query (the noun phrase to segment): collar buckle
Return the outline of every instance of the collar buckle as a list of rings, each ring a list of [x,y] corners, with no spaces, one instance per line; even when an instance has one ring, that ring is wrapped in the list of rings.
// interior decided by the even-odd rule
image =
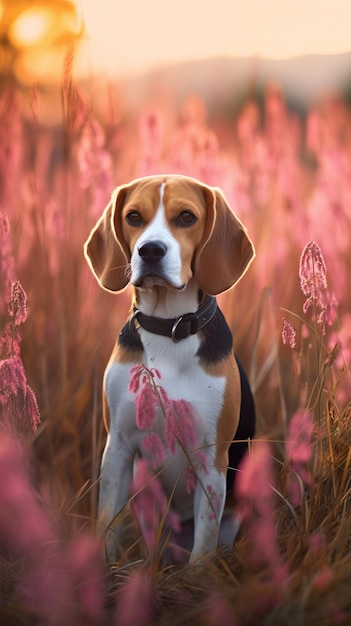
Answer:
[[[173,343],[177,343],[182,339],[177,339],[176,334],[177,329],[179,325],[182,321],[184,316],[183,315],[178,318],[175,321],[172,327],[171,332],[171,338],[173,342]]]

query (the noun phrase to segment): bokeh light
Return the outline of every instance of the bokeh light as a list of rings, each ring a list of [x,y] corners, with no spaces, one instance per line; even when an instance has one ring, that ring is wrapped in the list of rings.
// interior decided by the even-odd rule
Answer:
[[[57,83],[62,76],[62,71],[65,57],[70,46],[79,40],[84,30],[83,22],[78,3],[72,0],[51,0],[47,3],[43,0],[36,0],[32,2],[25,0],[7,0],[1,4],[0,15],[1,22],[0,31],[0,71],[3,76],[11,77],[21,84],[28,85],[34,82],[49,86]]]
[[[54,16],[48,7],[38,7],[33,9],[29,9],[20,14],[11,26],[9,32],[9,38],[11,43],[18,48],[24,48],[27,46],[43,44],[50,36],[54,26]]]

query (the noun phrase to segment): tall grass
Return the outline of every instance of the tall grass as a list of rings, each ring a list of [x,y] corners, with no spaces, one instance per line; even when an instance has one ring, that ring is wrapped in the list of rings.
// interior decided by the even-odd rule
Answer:
[[[29,94],[3,87],[0,99],[0,200],[1,204],[0,293],[1,336],[0,391],[2,402],[0,452],[0,622],[4,624],[187,624],[348,624],[351,614],[349,583],[351,570],[349,532],[351,481],[350,332],[350,298],[347,280],[350,268],[351,112],[341,98],[326,99],[313,106],[304,119],[290,111],[279,88],[268,88],[263,108],[249,100],[236,117],[217,112],[210,119],[204,103],[194,95],[179,108],[161,100],[153,107],[133,113],[112,99],[109,114],[97,116],[84,90],[73,83],[68,62],[61,91],[62,123],[49,128],[41,120],[41,107],[46,95],[34,87]],[[257,250],[256,262],[236,289],[220,297],[220,303],[233,330],[236,350],[250,375],[258,412],[258,434],[237,481],[236,510],[242,527],[232,551],[207,558],[198,566],[166,566],[154,555],[150,555],[130,512],[125,511],[125,553],[112,569],[100,564],[100,545],[94,534],[99,460],[104,440],[100,394],[102,373],[119,327],[130,308],[128,292],[115,297],[102,292],[91,277],[82,255],[83,243],[115,186],[137,176],[168,171],[186,173],[223,188],[231,204],[248,228]],[[21,372],[18,385],[5,383],[5,362],[15,356]],[[14,282],[19,303],[29,298],[20,324],[16,324]],[[310,267],[308,292],[300,269]],[[41,416],[28,420],[35,408],[35,396]],[[24,402],[27,392],[33,400],[29,412]],[[12,401],[12,414],[3,409]],[[10,338],[17,354],[8,350]],[[119,107],[118,122],[111,112]]]

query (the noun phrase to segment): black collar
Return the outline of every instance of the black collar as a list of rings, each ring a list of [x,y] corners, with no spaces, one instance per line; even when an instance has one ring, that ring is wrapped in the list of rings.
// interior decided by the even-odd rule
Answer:
[[[142,328],[154,334],[170,337],[175,344],[183,339],[195,334],[211,320],[215,314],[217,307],[216,297],[211,296],[207,296],[204,302],[198,310],[194,313],[188,313],[172,319],[149,316],[143,313],[138,309],[134,308],[133,319],[136,319]]]

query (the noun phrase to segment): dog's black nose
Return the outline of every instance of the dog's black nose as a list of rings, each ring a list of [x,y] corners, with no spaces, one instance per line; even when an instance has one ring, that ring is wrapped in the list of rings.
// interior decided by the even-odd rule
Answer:
[[[167,247],[163,242],[159,241],[150,241],[152,242],[147,242],[140,246],[138,252],[143,261],[147,263],[156,263],[162,259],[165,255],[167,251]]]

